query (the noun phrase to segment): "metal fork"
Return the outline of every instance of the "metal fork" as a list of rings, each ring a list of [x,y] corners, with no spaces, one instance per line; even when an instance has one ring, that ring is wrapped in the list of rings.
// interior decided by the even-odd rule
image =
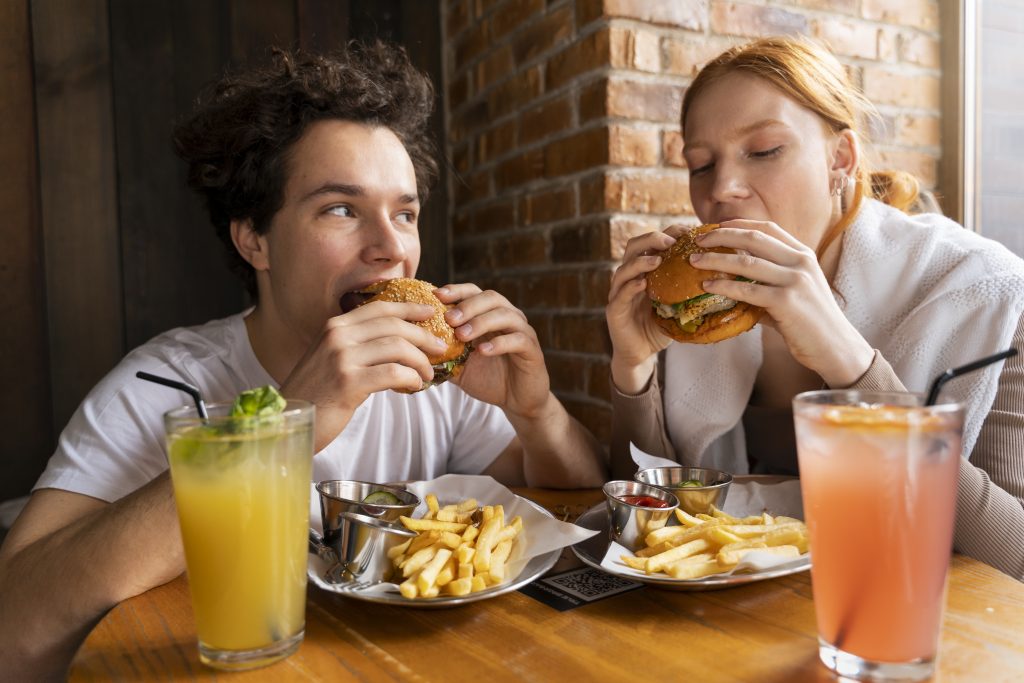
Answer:
[[[328,582],[335,586],[341,591],[359,591],[370,587],[377,584],[376,582],[345,578],[347,571],[347,566],[343,563],[338,562],[329,567],[325,573],[325,577]]]

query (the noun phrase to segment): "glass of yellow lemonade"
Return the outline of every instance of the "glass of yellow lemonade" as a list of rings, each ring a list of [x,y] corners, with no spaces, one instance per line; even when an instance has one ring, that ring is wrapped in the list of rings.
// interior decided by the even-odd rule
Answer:
[[[233,670],[259,667],[286,657],[297,649],[304,636],[308,523],[313,439],[313,405],[299,401],[289,401],[282,412],[270,415],[232,417],[232,404],[210,404],[208,419],[198,417],[194,408],[182,408],[165,414],[169,463],[184,547],[201,661],[215,668]]]
[[[934,672],[951,553],[964,413],[962,404],[951,403],[925,407],[919,394],[845,391],[820,391],[798,394],[793,403],[803,505],[809,534],[813,591],[819,637],[819,656],[826,666],[842,676],[880,680],[916,680],[930,677]]]

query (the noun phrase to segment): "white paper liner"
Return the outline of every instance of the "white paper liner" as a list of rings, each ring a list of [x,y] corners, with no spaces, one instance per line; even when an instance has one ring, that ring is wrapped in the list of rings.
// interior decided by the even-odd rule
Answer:
[[[740,517],[759,514],[766,511],[771,514],[803,519],[802,501],[798,478],[772,476],[742,475],[735,477],[729,489],[723,509],[727,513]],[[805,553],[798,558],[788,558],[756,551],[745,554],[743,560],[731,570],[713,576],[727,576],[737,573],[755,573],[766,570],[807,563],[810,553]],[[633,556],[633,552],[613,541],[606,552],[601,565],[616,574],[649,577],[645,572],[633,569],[621,561],[621,555]],[[630,444],[631,454],[639,469],[666,467],[680,467],[679,463],[645,453],[634,445]],[[668,575],[656,574],[660,577],[671,579]]]
[[[432,492],[437,498],[441,506],[460,502],[468,498],[475,498],[480,506],[502,504],[507,523],[517,515],[522,518],[523,530],[518,537],[508,562],[504,584],[517,578],[531,558],[580,542],[598,533],[575,525],[559,521],[518,496],[489,476],[448,474],[430,481],[408,483],[405,487],[421,499],[421,505],[413,512],[413,517],[422,517],[427,510],[425,496]],[[309,554],[309,572],[312,579],[320,586],[329,565],[315,554]],[[359,592],[397,592],[398,586],[393,583],[381,583],[371,587],[361,588]]]

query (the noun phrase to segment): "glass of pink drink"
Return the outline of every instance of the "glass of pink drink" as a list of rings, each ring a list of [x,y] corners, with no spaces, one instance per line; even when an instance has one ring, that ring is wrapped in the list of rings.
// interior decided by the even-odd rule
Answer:
[[[818,391],[799,394],[793,404],[802,494],[812,560],[812,581],[819,639],[819,656],[828,668],[840,675],[869,680],[919,680],[933,675],[950,561],[957,492],[957,477],[962,448],[963,405],[950,404],[922,407],[923,397],[917,394],[844,391]]]

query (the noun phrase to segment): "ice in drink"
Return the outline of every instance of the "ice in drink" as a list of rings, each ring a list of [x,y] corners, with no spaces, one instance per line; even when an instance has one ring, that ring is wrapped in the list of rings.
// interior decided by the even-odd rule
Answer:
[[[202,661],[218,668],[252,668],[280,659],[296,649],[304,633],[309,493],[313,449],[311,405],[264,418],[216,417],[219,407],[211,407],[211,420],[205,425],[195,418],[176,422],[168,415],[169,460],[186,561]]]
[[[847,664],[846,675],[927,677],[936,656],[952,542],[963,415],[960,405],[917,408],[920,396],[905,394],[875,396],[848,392],[812,392],[797,397],[794,407],[803,503],[810,541],[813,592],[823,660],[833,668]]]

